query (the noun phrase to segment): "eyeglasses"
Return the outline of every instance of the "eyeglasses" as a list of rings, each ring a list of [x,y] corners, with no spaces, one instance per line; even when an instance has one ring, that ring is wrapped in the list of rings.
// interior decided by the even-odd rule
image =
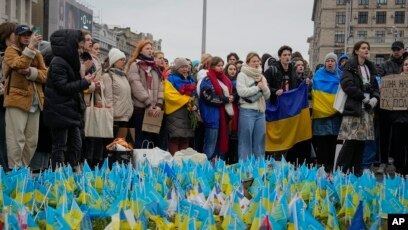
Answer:
[[[392,48],[392,51],[398,51],[402,50],[402,48]]]

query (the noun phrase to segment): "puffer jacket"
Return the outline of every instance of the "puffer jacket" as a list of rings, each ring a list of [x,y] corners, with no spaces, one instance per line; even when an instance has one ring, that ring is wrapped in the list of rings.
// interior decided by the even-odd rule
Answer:
[[[47,75],[47,69],[40,51],[35,49],[31,49],[27,47],[22,50],[13,44],[7,48],[5,52],[2,69],[5,80],[4,107],[14,107],[28,112],[33,104],[35,97],[38,101],[38,105],[41,110],[43,109],[44,97],[42,86],[46,81]],[[15,70],[26,69],[30,67],[30,74],[26,76],[20,74]]]
[[[81,35],[81,31],[77,30],[65,30],[59,30],[53,33],[50,39],[54,57],[50,64],[47,83],[45,89],[44,121],[47,126],[53,128],[60,128],[81,127],[85,107],[82,92],[89,87],[90,84],[85,80],[81,78],[80,71],[80,65],[78,49],[78,45]]]
[[[150,73],[152,76],[152,86],[151,93],[149,93],[146,80],[146,75],[144,71],[139,67],[138,63],[138,59],[137,61],[132,63],[129,68],[128,73],[128,77],[131,88],[132,94],[132,98],[134,107],[141,109],[147,108],[150,106],[158,106],[163,108],[164,97],[163,90],[163,82],[159,75],[151,68]]]
[[[108,106],[113,106],[114,121],[128,121],[132,115],[133,111],[133,106],[130,85],[126,76],[124,72],[118,69],[112,68],[107,73],[102,74],[103,88],[104,96],[106,100]]]
[[[347,95],[347,99],[345,103],[343,115],[358,116],[362,116],[362,100],[365,98],[364,93],[365,93],[357,59],[353,57],[347,61],[344,67],[340,82],[341,86],[343,90]],[[380,101],[379,89],[378,84],[375,78],[376,74],[376,70],[374,64],[367,59],[364,64],[368,67],[370,74],[370,81],[371,89],[366,93],[370,93],[370,98],[376,97],[378,101],[377,108]]]

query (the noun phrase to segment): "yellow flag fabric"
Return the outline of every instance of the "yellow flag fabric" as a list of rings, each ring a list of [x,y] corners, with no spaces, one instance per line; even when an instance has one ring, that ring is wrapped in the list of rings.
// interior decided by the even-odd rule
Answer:
[[[188,103],[190,99],[190,96],[180,94],[175,88],[172,84],[172,83],[167,80],[165,80],[164,85],[164,93],[165,105],[164,110],[165,114],[170,114],[176,111]]]
[[[276,104],[267,103],[266,114],[266,136],[265,151],[278,151],[287,150],[294,146],[297,143],[310,139],[312,136],[312,127],[310,113],[308,105],[308,98],[307,85],[303,82],[298,88],[289,91],[279,96]]]

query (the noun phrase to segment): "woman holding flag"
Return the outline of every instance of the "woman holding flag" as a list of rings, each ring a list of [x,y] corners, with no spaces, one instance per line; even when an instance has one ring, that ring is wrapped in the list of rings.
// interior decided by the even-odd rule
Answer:
[[[192,124],[192,120],[189,113],[192,113],[197,110],[197,106],[193,103],[197,95],[196,90],[196,86],[193,79],[189,74],[189,62],[184,58],[176,58],[174,62],[174,66],[171,73],[165,81],[164,84],[165,114],[167,115],[166,125],[169,139],[168,147],[169,151],[173,156],[178,151],[189,147],[189,138],[194,137],[194,132]]]
[[[370,47],[369,43],[365,41],[360,41],[354,45],[351,59],[345,64],[341,78],[341,86],[347,97],[344,107],[343,117],[338,138],[340,140],[345,140],[342,148],[338,156],[337,165],[343,167],[343,173],[351,170],[357,175],[361,175],[361,167],[365,143],[366,140],[374,140],[374,126],[373,122],[374,114],[373,109],[375,109],[379,100],[379,91],[377,82],[375,78],[376,74],[376,70],[374,64],[368,60]]]
[[[333,168],[338,135],[341,122],[341,116],[333,107],[333,105],[340,81],[337,65],[337,56],[333,53],[329,53],[324,57],[325,65],[318,70],[313,77],[312,94],[312,115],[313,121],[312,125],[313,131],[313,136],[316,146],[317,163],[323,165],[324,165],[326,172],[330,172]]]

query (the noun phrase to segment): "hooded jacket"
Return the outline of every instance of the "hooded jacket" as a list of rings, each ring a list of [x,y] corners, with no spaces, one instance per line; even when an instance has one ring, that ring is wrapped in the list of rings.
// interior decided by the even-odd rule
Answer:
[[[45,90],[44,119],[46,125],[52,128],[61,128],[80,127],[82,123],[83,113],[85,107],[83,99],[82,91],[88,88],[90,84],[85,80],[81,78],[80,71],[80,63],[78,49],[78,44],[82,35],[80,30],[59,30],[53,33],[50,38],[52,50],[54,55],[49,67],[48,78]]]
[[[337,65],[339,70],[340,70],[339,74],[340,76],[343,70],[343,67],[341,65],[341,61],[344,59],[348,60],[349,58],[348,54],[343,54],[339,57]]]

